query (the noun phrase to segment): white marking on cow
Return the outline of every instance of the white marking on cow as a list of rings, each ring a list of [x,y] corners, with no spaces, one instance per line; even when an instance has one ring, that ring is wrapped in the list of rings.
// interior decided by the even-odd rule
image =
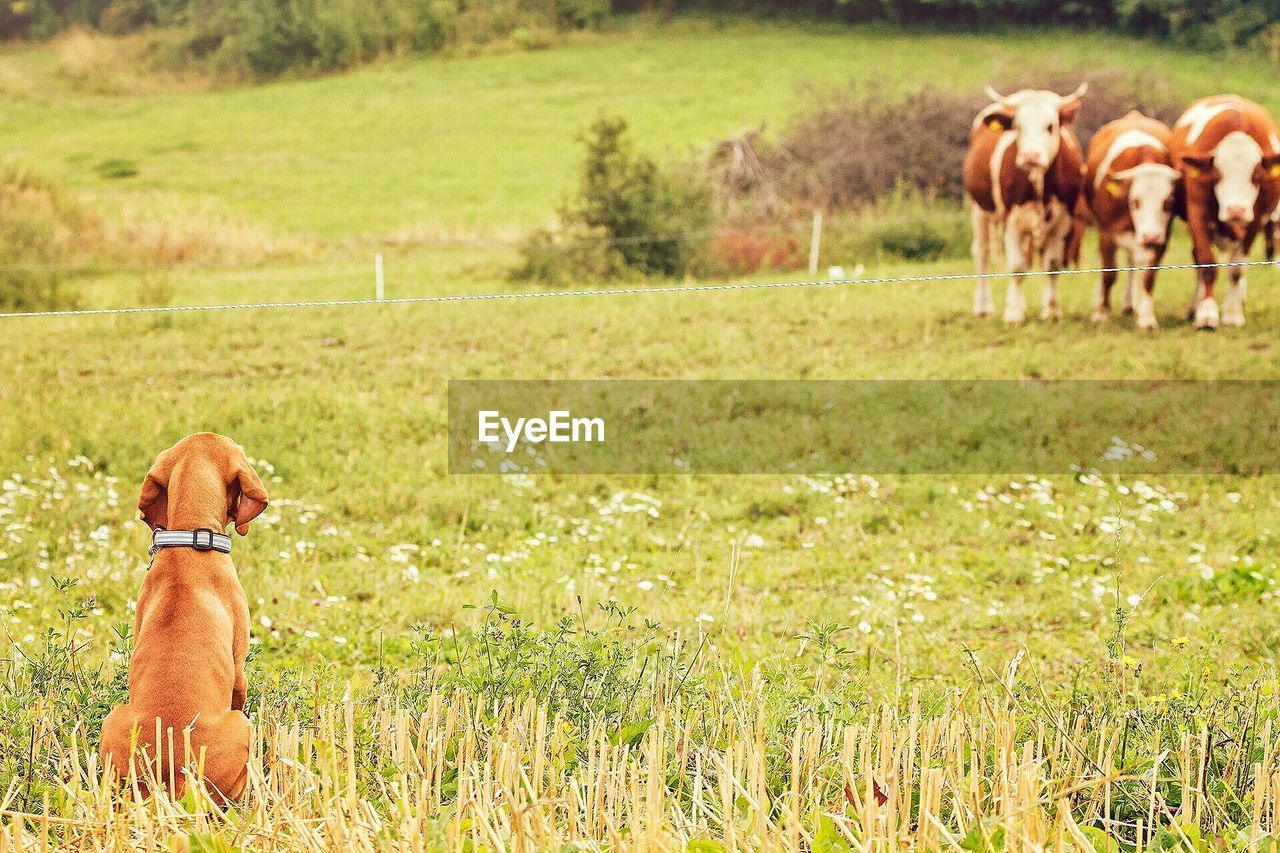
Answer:
[[[1252,221],[1260,187],[1253,176],[1263,157],[1261,146],[1248,134],[1242,131],[1232,131],[1220,141],[1214,153],[1214,165],[1220,176],[1215,187],[1215,193],[1219,207],[1219,220],[1226,221],[1229,208],[1243,208],[1246,223]]]
[[[976,316],[983,317],[994,313],[994,304],[991,287],[987,275],[990,265],[992,242],[998,215],[985,213],[976,202],[971,202],[971,223],[974,236],[971,248],[978,276],[975,288],[974,303],[974,312]]]
[[[1270,134],[1271,153],[1280,153],[1280,135],[1273,131]]]
[[[1004,222],[1004,243],[1006,263],[1011,276],[1008,281],[1003,319],[1007,323],[1021,323],[1026,319],[1026,301],[1022,286],[1021,274],[1027,271],[1034,256],[1036,231],[1042,227],[1043,219],[1040,204],[1021,204],[1011,209]]]
[[[1003,133],[994,147],[989,166],[991,175],[993,204],[997,212],[1003,212],[1005,208],[1001,178],[1003,162],[1009,149],[1015,142],[1017,138],[1017,133],[1011,129]]]
[[[1175,127],[1189,127],[1186,142],[1192,145],[1201,136],[1210,122],[1217,116],[1224,112],[1236,109],[1236,105],[1229,102],[1212,104],[1201,102],[1193,105],[1176,122]]]
[[[1130,128],[1120,133],[1108,148],[1095,178],[1095,187],[1101,186],[1117,157],[1125,151],[1133,148],[1150,147],[1163,152],[1166,148],[1161,141],[1149,133],[1138,128]]]
[[[1005,99],[1005,105],[1013,110],[1014,116],[1013,127],[1017,135],[1019,168],[1042,170],[1048,168],[1056,158],[1061,142],[1059,127],[1063,98],[1055,93],[1041,90],[1022,90]]]
[[[1180,173],[1175,169],[1162,163],[1143,163],[1113,175],[1113,179],[1130,181],[1127,198],[1134,233],[1139,243],[1163,244],[1167,234],[1172,213],[1167,204],[1174,192]]]

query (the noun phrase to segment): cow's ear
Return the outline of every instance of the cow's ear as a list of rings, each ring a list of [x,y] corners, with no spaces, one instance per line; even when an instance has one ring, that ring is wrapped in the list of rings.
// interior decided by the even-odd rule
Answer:
[[[1274,154],[1266,155],[1262,158],[1261,165],[1265,175],[1272,179],[1280,179],[1280,152]]]
[[[1076,99],[1063,105],[1060,109],[1060,121],[1064,126],[1073,123],[1079,115],[1082,103],[1080,99]]]
[[[1184,154],[1181,159],[1184,173],[1188,179],[1197,179],[1209,175],[1215,170],[1213,154]]]
[[[1004,132],[1012,127],[1014,119],[1013,113],[1002,109],[997,109],[984,116],[984,124],[990,129],[997,132]]]

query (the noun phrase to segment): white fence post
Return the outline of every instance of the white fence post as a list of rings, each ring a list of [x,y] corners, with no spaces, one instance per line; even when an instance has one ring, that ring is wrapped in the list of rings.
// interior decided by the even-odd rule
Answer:
[[[823,214],[821,208],[814,211],[809,258],[809,276],[812,280],[817,277],[823,220]]]
[[[384,281],[384,274],[383,255],[379,251],[375,256],[375,298],[380,301],[385,298]]]

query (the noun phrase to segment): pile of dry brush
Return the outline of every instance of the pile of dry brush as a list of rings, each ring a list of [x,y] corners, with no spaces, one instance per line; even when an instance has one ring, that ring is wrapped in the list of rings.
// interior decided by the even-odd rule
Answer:
[[[905,95],[881,79],[858,81],[834,92],[804,92],[801,98],[814,106],[794,116],[780,135],[773,139],[762,127],[744,131],[713,146],[707,163],[718,213],[727,219],[742,222],[773,220],[818,208],[834,211],[865,208],[898,193],[915,193],[927,201],[958,199],[962,197],[961,170],[973,117],[989,103],[981,91],[959,92],[931,84]],[[1091,84],[1075,127],[1084,146],[1101,125],[1135,108],[1167,122],[1175,120],[1185,102],[1166,78],[1151,73],[1133,74],[1113,70],[1089,71],[1069,69],[1002,76],[990,82],[1003,93],[1031,87],[1070,93],[1084,79]]]

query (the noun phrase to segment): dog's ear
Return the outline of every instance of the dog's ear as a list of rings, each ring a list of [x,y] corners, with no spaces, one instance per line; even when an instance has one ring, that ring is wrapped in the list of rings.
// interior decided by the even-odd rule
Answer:
[[[142,518],[153,529],[167,527],[167,481],[169,472],[168,467],[162,464],[163,454],[155,462],[144,479],[138,503],[138,507]]]
[[[234,519],[236,532],[242,536],[247,534],[249,523],[265,510],[268,504],[268,497],[263,484],[246,457],[242,453],[237,473],[236,484],[240,493],[235,502]]]

